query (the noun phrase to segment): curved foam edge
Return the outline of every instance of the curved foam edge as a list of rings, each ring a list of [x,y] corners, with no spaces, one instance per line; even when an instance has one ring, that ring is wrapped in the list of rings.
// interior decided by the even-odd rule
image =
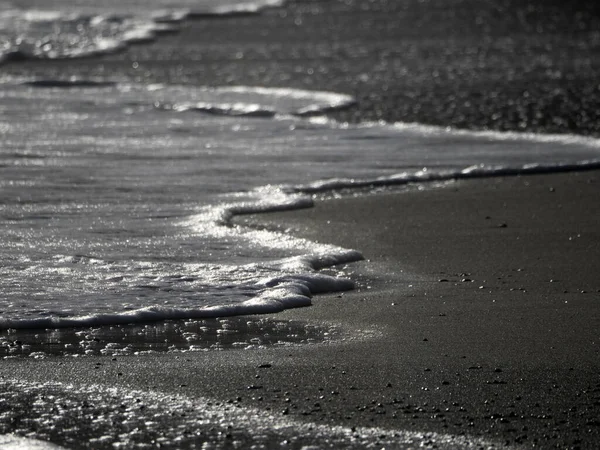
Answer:
[[[362,254],[355,250],[329,247],[327,251],[287,258],[271,264],[294,273],[260,280],[256,284],[259,289],[257,296],[243,302],[195,309],[181,309],[156,306],[113,314],[101,314],[66,318],[50,317],[25,320],[0,319],[0,329],[47,328],[59,328],[110,325],[150,322],[165,320],[210,318],[240,315],[277,313],[287,309],[311,305],[311,296],[319,293],[351,290],[355,286],[351,280],[320,274],[315,271],[326,267],[363,260]],[[234,216],[297,209],[313,206],[312,199],[297,193],[321,193],[338,189],[347,189],[464,179],[525,174],[548,173],[600,168],[600,159],[576,163],[544,165],[534,164],[516,167],[475,165],[458,170],[405,172],[385,177],[361,180],[336,179],[300,186],[289,187],[287,191],[278,189],[265,189],[267,193],[253,202],[225,205],[210,209],[200,216],[205,225],[218,228],[231,228]]]
[[[528,132],[508,131],[480,130],[472,130],[421,124],[414,122],[396,122],[392,123],[378,122],[366,122],[361,125],[368,127],[386,125],[398,130],[408,131],[412,131],[424,134],[432,134],[439,135],[450,134],[456,136],[465,136],[481,138],[487,138],[499,141],[510,141],[514,140],[544,143],[578,144],[596,148],[600,148],[600,139],[588,136],[572,134],[549,134]]]
[[[355,103],[354,97],[346,94],[324,91],[314,91],[290,88],[270,88],[250,86],[217,87],[203,86],[193,87],[182,85],[164,85],[160,84],[147,86],[110,81],[74,77],[66,78],[44,78],[36,77],[31,79],[9,78],[0,84],[16,84],[39,89],[87,89],[91,90],[112,89],[112,93],[122,91],[135,91],[139,93],[142,100],[152,105],[157,110],[169,112],[184,112],[191,111],[220,116],[259,118],[271,119],[276,118],[289,119],[293,116],[302,117],[306,115],[321,116],[329,111],[350,107]]]
[[[235,86],[227,87],[220,87],[204,88],[209,92],[220,94],[225,98],[233,96],[230,101],[218,102],[176,102],[171,106],[163,105],[162,109],[171,109],[175,111],[197,111],[217,115],[259,117],[271,118],[277,116],[284,116],[288,115],[300,117],[322,115],[330,111],[348,108],[356,103],[355,98],[349,95],[325,91],[314,91],[290,88],[272,88],[252,86]]]
[[[67,317],[45,317],[13,319],[0,317],[0,329],[66,328],[151,322],[166,320],[207,318],[240,315],[276,313],[287,309],[311,305],[311,296],[317,293],[344,291],[354,288],[353,281],[316,273],[323,268],[363,260],[360,252],[332,246],[319,246],[315,251],[311,243],[290,238],[282,244],[290,247],[290,242],[302,244],[299,248],[310,248],[308,254],[268,262],[264,264],[268,270],[282,275],[256,281],[255,290],[259,294],[243,302],[195,308],[172,308],[154,306],[115,313],[105,313]],[[243,196],[247,201],[206,207],[197,220],[206,231],[220,233],[231,232],[239,234],[232,223],[233,216],[306,208],[314,205],[311,196],[293,194],[283,191],[277,186],[263,186]],[[274,89],[238,86],[227,88],[216,88],[217,91],[238,93],[244,95],[261,95],[274,98],[276,105],[282,96],[284,102],[293,99],[292,105],[322,103],[329,105],[347,102],[352,98],[345,95],[326,92],[314,92],[292,89]],[[24,83],[39,88],[104,88],[108,86],[93,81],[72,79],[64,81],[41,80]],[[266,245],[281,246],[280,236],[264,230],[262,236]],[[251,239],[261,239],[260,232],[249,231],[246,236]]]
[[[354,288],[354,284],[351,280],[315,273],[304,273],[297,275],[288,275],[260,280],[257,284],[261,291],[258,295],[245,301],[238,303],[192,309],[184,309],[155,306],[113,314],[100,314],[70,317],[49,317],[30,319],[0,319],[0,329],[23,329],[89,327],[163,321],[164,320],[197,319],[245,315],[278,313],[287,309],[310,306],[312,294],[350,290]],[[363,259],[359,252],[349,251],[338,255],[329,255],[325,258],[317,257],[304,257],[302,263],[307,271],[313,271],[321,264],[334,265]]]
[[[238,117],[238,116],[271,118],[276,115],[276,111],[272,109],[256,104],[235,103],[231,104],[229,103],[217,104],[202,102],[191,104],[178,104],[173,107],[174,110],[179,111],[196,111],[208,114],[229,116]]]
[[[195,10],[192,3],[190,8],[163,8],[138,15],[139,9],[132,15],[130,11],[119,17],[117,12],[114,16],[107,16],[83,10],[79,11],[57,11],[38,9],[23,10],[8,4],[12,9],[0,10],[0,18],[5,21],[16,18],[31,22],[42,21],[53,21],[58,23],[66,18],[70,20],[77,20],[82,19],[92,27],[108,19],[120,18],[125,26],[120,32],[113,36],[96,39],[95,45],[79,46],[47,51],[26,39],[22,40],[12,35],[13,40],[21,42],[0,50],[0,64],[10,62],[34,59],[69,59],[87,57],[117,52],[132,44],[142,43],[154,41],[161,34],[179,31],[178,24],[188,19],[199,18],[224,18],[236,15],[258,14],[268,8],[280,7],[285,4],[285,0],[259,0],[249,1],[241,0],[232,4],[209,6]]]
[[[254,2],[256,3],[249,2],[230,5],[220,5],[210,9],[210,11],[204,12],[205,11],[192,10],[189,12],[188,17],[193,18],[199,18],[217,16],[221,16],[225,17],[239,15],[255,14],[267,8],[282,7],[286,0],[263,0],[260,2]]]
[[[492,177],[554,173],[600,169],[600,158],[572,163],[540,164],[528,164],[516,167],[510,166],[493,166],[481,164],[454,170],[449,169],[436,171],[426,169],[414,172],[403,172],[383,177],[360,179],[339,178],[324,180],[304,185],[289,186],[286,188],[289,192],[310,194],[323,193],[336,190],[399,186],[416,183],[439,182],[454,180],[461,180]]]
[[[56,328],[149,322],[173,319],[221,317],[235,315],[275,313],[286,309],[310,305],[312,294],[350,289],[354,286],[350,280],[332,277],[316,273],[319,269],[363,259],[358,251],[329,246],[320,251],[269,263],[272,267],[280,268],[285,275],[259,280],[256,285],[258,296],[240,303],[193,309],[183,309],[159,307],[151,307],[114,314],[97,314],[87,316],[22,320],[0,319],[0,328]],[[206,228],[221,230],[233,227],[231,218],[241,215],[303,208],[312,206],[314,200],[308,194],[344,189],[376,187],[485,177],[581,170],[600,168],[600,158],[578,162],[547,164],[532,164],[517,166],[474,165],[458,169],[413,171],[369,179],[332,179],[301,185],[284,187],[278,186],[264,186],[245,196],[254,200],[209,207],[202,212],[199,219]],[[314,98],[315,92],[284,89],[274,89],[284,95],[302,99],[309,95]],[[273,93],[273,89],[261,88],[233,87],[221,89],[239,92]],[[553,142],[563,139],[570,143],[575,137],[532,135],[532,141],[549,139]],[[461,133],[460,131],[431,127],[424,127],[435,133]],[[317,95],[330,100],[339,94],[322,92]],[[598,140],[579,138],[588,145],[598,146]],[[523,135],[519,133],[509,133],[506,139],[522,139]],[[341,96],[340,101],[344,100],[347,96]],[[499,133],[491,133],[494,138]],[[473,131],[464,134],[474,135]],[[416,130],[421,133],[421,126]]]
[[[315,294],[350,290],[354,288],[354,282],[348,279],[321,274],[316,272],[322,268],[363,260],[361,252],[327,245],[323,250],[300,256],[291,257],[268,263],[272,267],[280,269],[285,275],[261,279],[255,283],[259,294],[243,302],[197,308],[171,308],[160,306],[154,306],[112,314],[99,314],[69,317],[49,317],[26,319],[14,319],[0,318],[0,329],[22,329],[83,327],[151,322],[166,320],[211,318],[241,315],[264,314],[276,313],[289,309],[311,305],[311,298]],[[198,217],[207,229],[231,229],[233,217],[238,215],[270,212],[306,208],[313,205],[312,199],[306,196],[285,193],[278,189],[262,188],[257,200],[238,204],[222,205],[216,208],[210,208]]]

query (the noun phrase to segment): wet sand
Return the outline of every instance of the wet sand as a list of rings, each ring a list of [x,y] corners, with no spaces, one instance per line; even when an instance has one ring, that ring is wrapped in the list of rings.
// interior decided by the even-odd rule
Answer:
[[[460,182],[437,189],[320,202],[313,210],[272,215],[275,222],[287,224],[293,234],[361,250],[369,262],[361,264],[363,277],[357,291],[340,297],[317,298],[313,308],[286,313],[290,317],[325,318],[360,328],[371,327],[382,330],[382,337],[351,345],[342,352],[332,351],[330,363],[346,369],[351,384],[371,385],[365,398],[383,402],[397,396],[416,408],[408,411],[402,406],[385,406],[386,414],[376,416],[375,422],[395,423],[401,427],[467,432],[530,446],[570,448],[593,448],[598,441],[600,406],[600,353],[598,304],[600,257],[598,189],[600,182],[598,171],[568,174],[519,177]]]
[[[247,217],[241,221],[286,229],[292,234],[361,250],[368,261],[350,265],[348,271],[359,282],[356,291],[315,297],[311,307],[287,311],[271,318],[337,326],[343,332],[334,343],[175,355],[162,354],[133,357],[101,357],[3,361],[0,376],[36,381],[64,381],[176,394],[257,408],[276,417],[322,424],[473,435],[504,444],[546,448],[594,448],[599,439],[600,377],[598,325],[600,250],[598,193],[600,173],[592,172],[461,181],[442,187],[318,202],[314,209]]]
[[[594,448],[600,439],[600,384],[598,320],[600,231],[599,172],[463,181],[435,189],[323,201],[310,210],[264,215],[243,219],[255,225],[288,229],[293,234],[360,250],[368,261],[351,265],[347,271],[358,283],[357,291],[314,297],[313,306],[276,315],[272,318],[336,326],[347,333],[334,343],[258,349],[133,356],[4,360],[0,366],[0,378],[90,384],[213,399],[216,404],[252,406],[268,414],[310,422],[472,435],[529,447]],[[67,75],[149,82],[282,86],[339,91],[357,96],[357,107],[334,115],[341,120],[398,120],[478,128],[598,134],[597,108],[599,95],[595,65],[597,61],[597,3],[580,0],[563,7],[537,2],[508,1],[493,8],[474,1],[414,2],[291,2],[286,8],[270,10],[263,15],[184,23],[181,32],[118,54],[75,61],[26,61],[3,65],[6,74],[53,78]],[[11,430],[26,422],[32,411],[18,411],[17,416]]]

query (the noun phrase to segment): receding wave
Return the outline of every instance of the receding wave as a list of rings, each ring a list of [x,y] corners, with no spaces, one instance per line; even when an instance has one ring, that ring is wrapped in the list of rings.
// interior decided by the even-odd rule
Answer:
[[[189,98],[190,88],[162,86],[154,91],[159,95],[160,101],[155,102],[155,108],[163,110],[180,112],[189,111],[195,111],[215,115],[271,118],[277,115],[310,116],[321,115],[329,111],[343,109],[351,106],[356,102],[352,96],[337,93],[321,91],[312,91],[288,88],[273,88],[242,86],[204,88],[198,91],[200,95]]]
[[[9,2],[0,1],[0,62],[16,61],[28,59],[61,59],[86,57],[119,51],[131,44],[151,41],[161,34],[178,30],[178,23],[189,17],[225,17],[237,14],[255,14],[268,7],[275,7],[283,4],[283,0],[149,0],[141,10],[138,2],[131,0],[111,0],[101,2],[101,6],[91,0],[55,2],[50,6],[42,0],[33,0],[24,8]]]
[[[426,183],[504,176],[569,172],[600,169],[600,159],[570,163],[538,164],[529,164],[521,166],[490,166],[483,164],[478,164],[458,170],[444,170],[438,171],[425,169],[413,172],[403,172],[387,176],[368,179],[338,178],[318,181],[304,185],[292,186],[286,189],[291,192],[312,194],[317,193],[326,193],[332,191],[358,189]]]
[[[600,141],[592,138],[464,131],[415,125],[378,123],[351,125],[320,118],[299,118],[297,111],[342,107],[354,101],[350,96],[335,93],[249,87],[201,88],[191,86],[102,84],[70,79],[66,82],[48,80],[26,85],[23,80],[0,84],[0,131],[4,140],[0,152],[0,198],[3,208],[0,229],[3,239],[3,275],[0,296],[0,328],[54,328],[267,313],[310,304],[315,293],[351,289],[353,285],[345,264],[362,259],[360,251],[298,239],[284,225],[279,229],[244,227],[232,219],[238,215],[310,207],[315,193],[444,180],[598,168],[600,164]],[[262,117],[233,113],[227,105],[258,106],[256,110],[274,111],[274,116]],[[224,110],[216,114],[197,114],[198,105],[215,105]],[[335,266],[325,274],[318,270]]]
[[[199,102],[195,104],[179,105],[167,107],[163,107],[163,109],[173,109],[179,111],[195,111],[208,114],[231,116],[239,116],[256,117],[271,118],[276,115],[276,111],[272,109],[263,107],[260,105],[256,105],[240,103],[231,103],[215,104]]]

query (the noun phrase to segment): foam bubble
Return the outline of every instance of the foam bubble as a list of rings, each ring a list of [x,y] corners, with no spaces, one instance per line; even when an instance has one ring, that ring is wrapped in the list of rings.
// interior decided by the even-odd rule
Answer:
[[[305,323],[289,320],[281,321],[265,317],[233,317],[216,319],[166,321],[150,324],[124,325],[81,328],[39,329],[30,330],[26,329],[0,332],[0,358],[10,359],[20,357],[25,357],[39,359],[54,356],[68,357],[137,355],[155,353],[173,353],[219,351],[234,349],[256,349],[277,346],[289,346],[327,343],[344,337],[341,330],[333,326],[310,325]]]
[[[325,277],[318,270],[362,259],[360,252],[297,238],[283,223],[280,227],[245,226],[232,219],[238,215],[312,207],[314,193],[489,176],[598,168],[600,149],[597,139],[466,132],[439,128],[382,124],[342,124],[331,121],[299,118],[295,112],[317,108],[343,107],[352,101],[351,97],[335,93],[249,87],[205,88],[186,86],[116,84],[90,80],[10,80],[0,85],[3,145],[0,149],[0,180],[3,217],[0,226],[3,237],[3,289],[0,295],[1,327],[72,327],[198,317],[268,313],[310,304],[314,293],[349,289],[352,285],[343,273],[331,269]],[[184,105],[257,105],[276,114],[272,117],[202,114],[180,107]]]

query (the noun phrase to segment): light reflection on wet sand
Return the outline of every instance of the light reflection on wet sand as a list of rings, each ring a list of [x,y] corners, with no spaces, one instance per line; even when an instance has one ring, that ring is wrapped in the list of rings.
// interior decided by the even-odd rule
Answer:
[[[159,323],[81,328],[33,330],[5,330],[0,333],[0,357],[28,357],[41,358],[51,356],[116,356],[142,354],[156,352],[174,352],[224,350],[238,348],[245,349],[302,344],[321,343],[331,340],[341,332],[332,326],[320,326],[299,322],[242,316],[232,318],[157,322]]]

